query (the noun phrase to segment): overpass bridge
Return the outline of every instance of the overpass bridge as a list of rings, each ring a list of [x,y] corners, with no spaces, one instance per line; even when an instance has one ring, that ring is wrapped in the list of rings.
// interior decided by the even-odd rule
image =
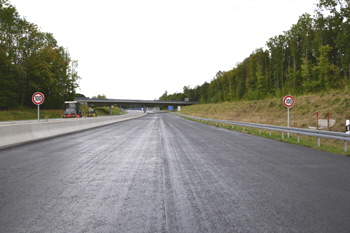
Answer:
[[[95,98],[77,97],[76,99],[79,103],[88,105],[89,104],[98,104],[109,105],[111,106],[115,104],[120,106],[121,105],[137,105],[141,106],[145,109],[147,108],[145,107],[164,106],[185,106],[190,105],[197,104],[197,102],[185,101],[175,101],[155,100],[140,100],[120,99],[107,99]]]

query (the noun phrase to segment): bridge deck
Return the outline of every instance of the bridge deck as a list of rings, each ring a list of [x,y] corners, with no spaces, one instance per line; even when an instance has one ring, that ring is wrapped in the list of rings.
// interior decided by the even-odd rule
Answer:
[[[79,97],[75,99],[79,102],[84,103],[85,103],[108,104],[133,104],[150,106],[161,105],[172,105],[181,106],[197,104],[197,102],[187,101],[173,101],[153,100],[140,100],[120,99],[109,99],[91,98],[87,98]]]

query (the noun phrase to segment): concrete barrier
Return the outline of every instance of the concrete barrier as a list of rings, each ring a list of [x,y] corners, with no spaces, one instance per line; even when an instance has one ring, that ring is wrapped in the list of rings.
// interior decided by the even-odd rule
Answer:
[[[39,122],[34,121],[23,123],[0,125],[0,149],[34,141],[80,131],[101,126],[132,119],[143,116],[147,113],[135,113],[133,114],[128,114],[115,116],[103,117],[92,118],[78,119],[66,119],[51,121],[45,121],[43,120]]]

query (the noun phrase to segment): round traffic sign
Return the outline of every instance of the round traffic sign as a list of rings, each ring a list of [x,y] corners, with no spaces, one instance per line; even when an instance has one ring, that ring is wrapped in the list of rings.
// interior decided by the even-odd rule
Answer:
[[[285,96],[283,99],[283,103],[287,108],[288,106],[288,108],[293,106],[295,102],[294,98],[293,97],[288,95],[289,96]]]
[[[44,101],[44,99],[45,99],[43,94],[39,92],[37,92],[33,94],[32,98],[32,102],[37,105],[41,105]]]

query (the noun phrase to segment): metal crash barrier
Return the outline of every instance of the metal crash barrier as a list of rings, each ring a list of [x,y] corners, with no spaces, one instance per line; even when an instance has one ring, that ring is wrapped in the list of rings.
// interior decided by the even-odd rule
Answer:
[[[236,125],[244,127],[262,129],[273,131],[277,131],[282,133],[282,139],[284,139],[284,133],[292,134],[296,134],[298,137],[298,142],[300,142],[300,135],[310,136],[318,138],[318,146],[321,146],[320,138],[325,138],[339,140],[344,141],[344,152],[347,152],[347,142],[350,141],[350,122],[348,119],[347,122],[346,129],[346,133],[326,131],[307,129],[287,127],[269,125],[249,123],[232,121],[212,119],[208,118],[204,118],[186,115],[178,113],[178,114],[188,118],[196,119],[204,121],[221,123],[225,124]]]

